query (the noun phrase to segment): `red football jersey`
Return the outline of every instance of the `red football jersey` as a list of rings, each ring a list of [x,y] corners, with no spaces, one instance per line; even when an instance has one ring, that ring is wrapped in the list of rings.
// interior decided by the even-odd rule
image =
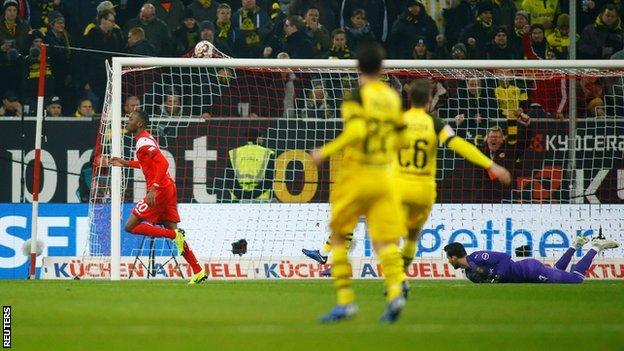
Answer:
[[[137,161],[130,161],[130,167],[141,168],[146,180],[147,189],[167,187],[175,183],[168,173],[169,164],[167,160],[161,152],[157,142],[153,136],[148,132],[144,130],[135,136],[136,145],[135,146],[135,154]]]

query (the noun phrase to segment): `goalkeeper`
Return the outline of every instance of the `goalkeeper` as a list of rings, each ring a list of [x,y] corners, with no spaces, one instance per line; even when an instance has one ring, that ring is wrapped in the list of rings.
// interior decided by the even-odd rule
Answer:
[[[566,270],[575,251],[589,242],[588,237],[578,237],[572,247],[567,250],[552,268],[535,259],[526,259],[516,262],[506,253],[490,251],[477,251],[467,255],[463,244],[456,242],[448,244],[444,248],[449,262],[455,269],[464,268],[468,279],[476,283],[558,283],[579,284],[583,282],[586,273],[596,255],[603,250],[618,248],[619,244],[615,241],[599,237],[592,240],[592,247],[578,263],[573,266],[572,272],[567,272]]]

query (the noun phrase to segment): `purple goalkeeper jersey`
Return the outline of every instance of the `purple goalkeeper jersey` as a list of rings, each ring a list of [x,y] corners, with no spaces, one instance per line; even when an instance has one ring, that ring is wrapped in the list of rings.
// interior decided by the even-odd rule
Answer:
[[[500,252],[488,251],[477,251],[470,254],[466,257],[470,267],[466,272],[469,279],[474,282],[498,282],[502,283],[525,282],[539,282],[539,278],[543,264],[537,260],[531,259],[526,259],[515,263],[508,254]]]
[[[487,251],[477,251],[465,256],[470,267],[465,271],[468,279],[476,283],[580,283],[583,281],[585,273],[590,265],[597,251],[591,250],[581,259],[575,267],[572,272],[566,272],[565,270],[574,252],[574,248],[570,248],[553,268],[546,266],[538,260],[528,258],[517,262],[512,261],[510,255],[501,252]]]

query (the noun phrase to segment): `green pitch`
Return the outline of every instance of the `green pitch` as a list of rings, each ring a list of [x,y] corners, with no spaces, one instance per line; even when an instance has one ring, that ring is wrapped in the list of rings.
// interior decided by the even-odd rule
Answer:
[[[18,350],[268,350],[379,350],[481,350],[624,350],[624,282],[587,282],[581,285],[476,285],[465,282],[411,282],[411,293],[404,315],[396,325],[378,325],[377,320],[384,308],[382,281],[356,281],[355,285],[360,312],[356,319],[335,325],[318,325],[317,318],[332,307],[334,298],[331,281],[210,281],[200,286],[186,286],[185,282],[157,281],[110,282],[100,281],[0,281],[0,303],[12,306],[13,349]]]

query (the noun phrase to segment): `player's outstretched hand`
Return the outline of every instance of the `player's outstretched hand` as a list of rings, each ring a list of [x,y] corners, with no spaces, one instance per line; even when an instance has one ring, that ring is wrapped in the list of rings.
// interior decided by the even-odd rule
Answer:
[[[318,166],[320,166],[323,162],[323,158],[319,149],[316,149],[311,152],[311,156],[314,163]]]
[[[509,171],[505,168],[495,163],[493,163],[489,170],[489,172],[493,175],[496,180],[497,178],[499,182],[508,187],[511,183],[511,175]]]
[[[112,157],[108,161],[111,166],[126,167],[128,167],[128,161],[118,157]]]

